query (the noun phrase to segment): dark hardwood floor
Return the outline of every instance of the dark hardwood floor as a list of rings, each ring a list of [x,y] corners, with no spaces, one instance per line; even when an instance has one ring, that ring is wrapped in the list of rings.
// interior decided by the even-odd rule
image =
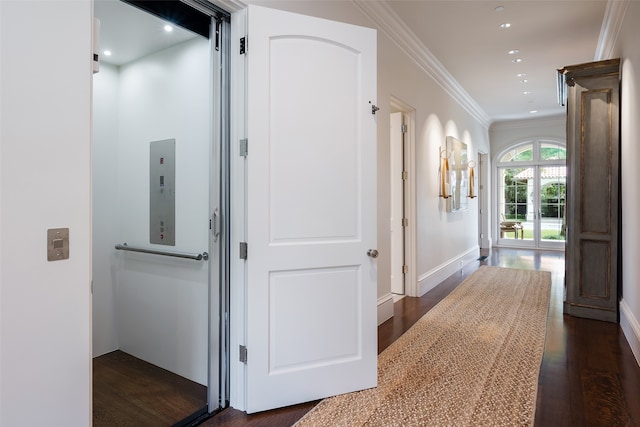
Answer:
[[[207,407],[206,387],[139,359],[118,350],[93,359],[93,427],[115,427],[170,426]]]
[[[629,426],[640,425],[640,369],[624,337],[619,325],[565,316],[562,312],[564,269],[564,254],[559,252],[507,249],[491,249],[486,260],[471,263],[420,298],[404,298],[394,304],[394,317],[378,327],[378,347],[380,352],[398,338],[422,316],[448,294],[465,278],[483,264],[507,267],[550,271],[552,275],[552,290],[546,342],[539,380],[535,421],[535,426]],[[292,425],[318,403],[312,402],[271,411],[249,415],[229,407],[200,425],[233,427],[248,426],[283,427]]]

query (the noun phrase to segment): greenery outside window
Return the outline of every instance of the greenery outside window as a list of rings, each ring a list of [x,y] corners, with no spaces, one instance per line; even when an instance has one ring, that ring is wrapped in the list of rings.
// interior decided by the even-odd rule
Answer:
[[[497,209],[496,222],[499,241],[512,243],[524,246],[552,246],[564,243],[566,226],[565,221],[566,187],[566,148],[563,143],[549,140],[532,140],[509,147],[499,154],[496,160],[497,182]]]

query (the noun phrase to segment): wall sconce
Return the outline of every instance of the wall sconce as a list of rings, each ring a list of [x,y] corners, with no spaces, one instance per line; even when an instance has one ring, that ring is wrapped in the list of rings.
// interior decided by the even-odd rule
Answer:
[[[472,160],[467,163],[467,166],[469,170],[469,189],[468,198],[475,198],[476,196],[474,193],[474,167],[476,166],[476,162]]]
[[[440,192],[439,196],[445,199],[449,198],[451,196],[449,192],[450,185],[450,181],[449,164],[448,159],[452,153],[446,149],[439,149],[440,165]]]

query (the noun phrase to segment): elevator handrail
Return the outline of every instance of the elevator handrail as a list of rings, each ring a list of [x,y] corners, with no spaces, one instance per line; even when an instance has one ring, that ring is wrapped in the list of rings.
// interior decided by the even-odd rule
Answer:
[[[208,260],[209,254],[206,252],[196,254],[179,252],[166,251],[144,248],[133,246],[129,246],[126,242],[122,244],[116,244],[115,247],[116,250],[123,250],[127,251],[144,253],[167,256],[189,259],[200,261],[201,260]]]

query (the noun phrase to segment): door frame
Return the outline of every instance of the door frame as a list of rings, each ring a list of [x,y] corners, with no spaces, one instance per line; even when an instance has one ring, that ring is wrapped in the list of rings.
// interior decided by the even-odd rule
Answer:
[[[391,95],[390,102],[390,112],[402,112],[406,128],[406,132],[404,136],[404,168],[408,175],[404,183],[403,194],[404,192],[404,216],[408,221],[407,225],[404,229],[404,261],[408,268],[404,278],[405,283],[404,292],[406,296],[419,297],[419,288],[417,280],[416,251],[417,245],[417,233],[416,226],[417,222],[416,181],[416,169],[415,165],[416,153],[415,133],[416,109],[397,98]]]
[[[390,194],[389,199],[390,223],[389,227],[390,247],[390,291],[394,301],[404,296],[406,292],[406,272],[402,270],[406,264],[404,245],[406,238],[405,234],[406,223],[404,223],[405,214],[404,210],[405,198],[405,182],[408,178],[404,163],[406,125],[403,112],[396,111],[392,109],[389,115],[390,119],[389,162],[389,188]]]
[[[535,162],[521,162],[507,165],[501,164],[495,166],[495,174],[496,178],[495,182],[496,200],[496,211],[494,218],[495,234],[497,246],[508,247],[517,247],[536,248],[535,231],[535,226],[534,229],[534,238],[530,240],[524,240],[519,238],[507,239],[501,237],[500,226],[501,219],[500,216],[501,209],[500,202],[500,186],[502,182],[500,178],[500,169],[527,169],[532,168],[534,171],[534,187],[536,186],[535,182],[536,178],[535,174],[536,166]],[[533,209],[536,210],[537,208],[534,203]]]
[[[497,247],[517,247],[565,251],[565,240],[558,242],[543,242],[541,238],[541,222],[539,216],[541,202],[540,197],[540,169],[544,167],[565,166],[567,160],[540,160],[540,146],[545,143],[554,144],[566,148],[566,141],[555,137],[535,137],[513,142],[502,149],[493,159],[493,175],[495,184],[492,186],[495,210],[492,216],[492,234]],[[533,192],[535,196],[532,200],[534,212],[534,238],[528,241],[518,239],[504,239],[500,237],[500,220],[499,215],[501,211],[500,204],[500,186],[501,182],[499,170],[503,168],[533,168],[534,174]],[[512,149],[532,143],[534,156],[531,160],[510,163],[506,162],[499,162],[499,158]]]
[[[478,240],[480,249],[491,249],[491,242],[490,229],[491,231],[490,220],[491,216],[490,214],[487,189],[490,188],[489,177],[489,154],[486,152],[482,152],[478,151],[478,188],[477,192],[478,200]]]
[[[230,176],[229,152],[230,146],[230,67],[229,60],[231,56],[230,43],[230,23],[221,19],[219,30],[219,44],[217,50],[211,42],[212,62],[212,106],[211,129],[212,147],[210,159],[210,224],[209,245],[210,249],[209,290],[209,359],[208,411],[212,413],[228,406],[230,382],[229,375],[229,334],[230,284],[229,275],[230,243],[228,234],[223,230],[229,230],[230,194],[229,188]],[[211,31],[214,38],[216,29],[214,20]]]
[[[230,256],[230,273],[235,283],[240,285],[230,287],[230,313],[229,318],[230,326],[229,330],[230,384],[229,396],[230,406],[242,410],[246,407],[246,396],[244,392],[246,385],[246,371],[244,363],[240,361],[239,350],[233,351],[246,343],[246,290],[244,286],[246,275],[244,261],[237,256]],[[231,96],[230,101],[230,156],[237,159],[240,154],[239,142],[247,137],[246,109],[247,77],[247,65],[244,56],[231,54],[230,60],[232,77],[230,81]],[[246,157],[244,161],[230,161],[230,195],[244,195],[240,197],[231,197],[230,206],[231,212],[244,212],[242,219],[231,216],[228,234],[231,248],[239,248],[240,242],[246,241],[246,178],[247,168]],[[240,38],[246,36],[248,27],[247,18],[247,9],[243,8],[231,14],[231,52],[238,52],[240,48]]]

